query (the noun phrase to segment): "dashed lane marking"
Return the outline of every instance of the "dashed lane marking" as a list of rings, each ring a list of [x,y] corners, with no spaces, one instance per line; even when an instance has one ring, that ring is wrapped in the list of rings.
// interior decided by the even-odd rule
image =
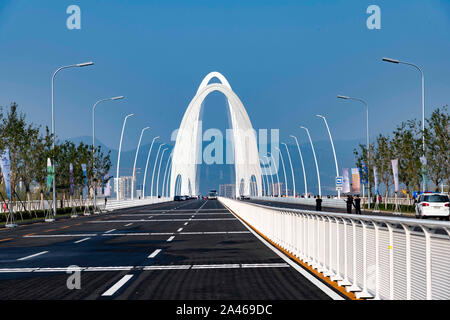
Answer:
[[[179,232],[180,232],[184,229],[182,228],[180,228],[176,231]]]
[[[114,231],[116,231],[116,229],[112,229],[110,230],[109,230],[103,233],[107,234],[110,233]]]
[[[167,241],[167,242],[171,242],[175,237],[176,236],[171,236]]]
[[[88,237],[86,238],[84,238],[80,240],[73,242],[76,243],[80,243],[90,239],[92,238]]]
[[[46,253],[48,253],[48,251],[43,251],[41,252],[27,256],[17,259],[19,261],[27,260],[32,258],[35,257],[42,255]]]
[[[157,255],[163,250],[161,249],[156,249],[153,253],[148,256],[148,258],[153,258]]]
[[[111,296],[115,294],[121,287],[133,277],[133,275],[125,275],[115,284],[112,287],[102,294],[102,296]]]

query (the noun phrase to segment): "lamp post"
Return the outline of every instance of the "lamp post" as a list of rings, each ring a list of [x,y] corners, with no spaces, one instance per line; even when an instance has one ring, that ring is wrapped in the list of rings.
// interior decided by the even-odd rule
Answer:
[[[424,86],[424,73],[422,69],[418,65],[411,63],[394,59],[384,57],[381,61],[397,64],[404,64],[415,68],[419,71],[421,75],[421,79],[422,99],[421,98],[422,106],[422,146],[423,156],[425,156],[425,139],[424,135],[425,127],[425,102],[424,97],[425,93]],[[423,179],[423,183],[422,188],[424,193],[426,189],[425,183],[425,179]]]
[[[273,177],[272,168],[270,165],[270,171],[271,183],[270,194],[273,198]],[[266,159],[268,166],[270,162],[267,156],[264,156],[264,158]]]
[[[51,90],[52,98],[52,142],[52,165],[53,177],[52,181],[53,207],[53,216],[48,216],[50,217],[45,219],[46,222],[54,222],[56,215],[56,181],[55,183],[56,177],[55,166],[54,151],[56,139],[55,128],[54,105],[54,83],[56,75],[62,70],[65,69],[77,67],[83,67],[90,66],[94,64],[93,62],[85,62],[87,63],[82,63],[64,66],[57,69],[54,73],[52,77],[52,86]]]
[[[171,159],[168,172],[167,174],[166,183],[166,196],[169,197],[170,197],[169,190],[169,185],[171,181],[170,182],[171,177],[170,172],[171,174],[172,165],[173,153],[172,151],[171,158]]]
[[[290,165],[292,178],[293,182],[293,195],[294,199],[296,197],[295,186],[295,177],[294,172],[290,155],[288,148],[286,144],[287,143],[282,143],[285,147],[287,152]]]
[[[141,132],[140,137],[138,143],[138,144],[135,156],[133,168],[132,175],[132,182],[131,195],[131,199],[134,200],[134,193],[135,189],[134,187],[135,175],[137,159],[141,142],[144,131],[150,128],[151,127],[146,127],[141,130]]]
[[[123,123],[120,141],[118,154],[118,158],[116,178],[117,183],[116,194],[116,198],[118,202],[119,200],[119,174],[120,160],[122,143],[125,126],[128,118],[134,115],[135,114],[130,114],[126,116]]]
[[[152,148],[154,144],[155,140],[156,140],[160,137],[158,136],[156,137],[154,137],[152,141],[151,146],[150,146],[147,158],[146,163],[144,174],[143,183],[143,190],[142,194],[144,200],[145,198],[145,191],[146,179],[148,166],[149,160],[151,154]]]
[[[92,166],[92,170],[93,180],[94,180],[95,180],[95,155],[96,151],[95,146],[95,110],[98,104],[102,102],[120,100],[124,98],[124,96],[117,96],[119,97],[115,97],[98,100],[93,106],[92,111],[92,162],[93,160]],[[94,181],[93,182],[94,188],[94,214],[96,211],[96,189]]]
[[[155,161],[152,175],[151,186],[151,193],[150,195],[152,199],[153,196],[153,184],[155,171],[158,160],[159,155],[161,147],[165,145],[165,143],[164,143],[160,145],[158,149]]]
[[[321,115],[316,115],[316,116],[321,118],[324,120],[329,136],[331,144],[334,157],[336,170],[336,177],[340,176],[339,175],[339,171],[337,159],[335,150],[334,145],[329,127],[327,123],[327,121],[325,117]],[[338,189],[338,199],[340,199],[340,189]]]
[[[164,196],[166,188],[165,189],[166,181],[166,177],[169,164],[171,159],[173,155],[173,151],[172,151],[169,156],[167,161],[163,177],[162,194]],[[167,194],[166,195],[167,197]]]
[[[365,100],[358,98],[351,97],[339,95],[338,96],[339,99],[349,100],[353,100],[358,101],[364,104],[366,108],[366,139],[367,157],[367,161],[368,163],[367,166],[370,162],[370,157],[369,136],[369,111],[368,104]],[[370,187],[369,170],[367,170],[367,174],[368,192],[368,207],[370,208],[371,201],[370,196]]]
[[[164,150],[163,148],[163,151],[161,155],[161,158],[159,164],[157,177],[156,190],[156,195],[158,199],[159,196],[159,180],[161,165],[162,164],[165,151],[169,150],[167,149],[169,148],[165,148]]]
[[[296,143],[300,158],[303,172],[304,181],[305,193],[305,197],[307,197],[308,193],[307,186],[307,182],[305,168],[303,159],[300,147],[296,136],[290,135],[290,137],[294,139]]]
[[[310,136],[309,131],[306,127],[301,126],[299,127],[306,130],[304,131],[306,131],[311,145],[314,158],[315,162],[317,175],[319,192],[319,195],[322,199],[321,187],[320,180],[320,176],[319,169],[316,156],[315,151],[312,140]]]
[[[283,156],[281,150],[277,147],[274,148],[280,153],[280,156],[282,164],[284,174],[285,188],[285,194],[287,198],[288,194],[287,179],[286,173],[284,161]]]
[[[275,172],[277,177],[278,187],[278,195],[276,196],[281,197],[281,190],[279,177],[277,167],[275,167],[276,171]],[[273,163],[275,164],[275,161],[273,156],[272,153],[270,155]]]

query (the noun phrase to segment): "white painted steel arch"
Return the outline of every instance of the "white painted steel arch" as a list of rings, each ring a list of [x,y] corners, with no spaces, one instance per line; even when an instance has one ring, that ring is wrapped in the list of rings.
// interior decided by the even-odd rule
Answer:
[[[233,143],[235,172],[236,196],[245,195],[250,196],[250,184],[251,176],[255,174],[258,195],[261,195],[261,170],[259,164],[259,158],[257,146],[256,133],[253,129],[251,122],[245,109],[242,103],[238,97],[233,91],[229,83],[223,75],[217,72],[211,72],[204,78],[199,87],[196,94],[190,103],[185,113],[178,131],[175,147],[173,152],[172,165],[170,184],[170,195],[172,198],[175,194],[175,182],[178,175],[181,175],[181,195],[197,195],[199,192],[199,182],[197,174],[197,165],[201,163],[202,159],[202,135],[200,123],[200,116],[204,100],[211,93],[217,91],[222,93],[226,96],[230,116],[233,133]],[[242,178],[244,181],[244,186],[242,195],[239,186]],[[209,83],[213,78],[217,78],[221,83]]]

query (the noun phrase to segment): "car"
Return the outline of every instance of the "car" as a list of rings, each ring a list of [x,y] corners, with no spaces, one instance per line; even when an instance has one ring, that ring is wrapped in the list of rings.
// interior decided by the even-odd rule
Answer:
[[[210,190],[210,192],[208,194],[207,199],[210,200],[216,200],[217,198],[217,194],[216,190]]]
[[[415,205],[416,217],[418,219],[430,217],[436,217],[443,218],[449,221],[449,196],[445,194],[439,193],[425,193],[420,195]]]
[[[174,201],[182,201],[182,197],[178,195],[174,196]]]

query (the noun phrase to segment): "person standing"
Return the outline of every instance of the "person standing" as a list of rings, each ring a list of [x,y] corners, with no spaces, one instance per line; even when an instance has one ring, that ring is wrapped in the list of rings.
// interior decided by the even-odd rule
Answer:
[[[361,214],[361,198],[360,200],[359,195],[356,195],[355,200],[354,198],[355,213],[357,214]]]
[[[319,194],[316,198],[316,211],[321,211],[322,209],[322,199],[321,199]]]
[[[347,196],[346,205],[347,209],[347,213],[350,213],[351,215],[353,203],[353,197],[350,195]]]

